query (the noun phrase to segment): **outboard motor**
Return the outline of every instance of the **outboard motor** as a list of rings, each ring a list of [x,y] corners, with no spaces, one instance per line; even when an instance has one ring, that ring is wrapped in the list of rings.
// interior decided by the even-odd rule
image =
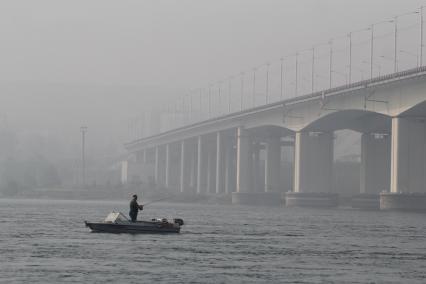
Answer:
[[[179,224],[179,226],[183,226],[184,224],[184,223],[183,219],[177,218],[173,219],[175,221],[173,222]]]

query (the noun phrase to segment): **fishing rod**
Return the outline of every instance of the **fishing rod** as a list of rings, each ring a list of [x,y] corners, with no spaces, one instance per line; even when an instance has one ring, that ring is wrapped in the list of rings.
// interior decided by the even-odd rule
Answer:
[[[167,196],[169,197],[165,197],[160,199],[155,200],[142,204],[142,206],[146,206],[146,205],[161,201],[172,198],[174,196]]]

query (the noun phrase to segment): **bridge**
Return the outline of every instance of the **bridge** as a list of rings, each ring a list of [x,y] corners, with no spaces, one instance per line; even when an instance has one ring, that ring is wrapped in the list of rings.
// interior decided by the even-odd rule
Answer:
[[[216,114],[212,116],[211,85],[208,90],[208,102],[202,102],[202,95],[200,91],[198,112],[193,111],[193,102],[190,96],[190,108],[185,112],[185,107],[169,116],[168,128],[154,134],[131,141],[125,145],[130,154],[123,171],[124,180],[135,174],[145,179],[151,176],[157,188],[163,188],[184,194],[208,194],[229,195],[234,204],[285,204],[289,206],[311,206],[332,207],[338,205],[340,189],[334,181],[335,172],[339,170],[334,157],[335,138],[338,131],[349,130],[359,133],[361,137],[358,186],[352,200],[353,207],[426,211],[426,67],[422,65],[423,41],[423,17],[421,13],[419,51],[415,64],[404,68],[400,52],[411,54],[405,50],[399,50],[397,18],[390,22],[395,24],[393,65],[391,73],[373,72],[379,58],[387,57],[375,54],[374,24],[368,30],[371,34],[370,62],[370,79],[353,80],[353,58],[352,33],[349,33],[348,59],[349,73],[344,82],[333,79],[333,74],[344,74],[336,70],[333,49],[334,40],[330,41],[327,87],[319,91],[315,79],[319,59],[314,47],[312,53],[309,88],[304,88],[305,95],[299,95],[301,81],[304,77],[300,70],[301,53],[295,53],[295,65],[289,68],[295,71],[292,83],[295,89],[292,97],[283,98],[284,59],[280,58],[280,71],[279,98],[271,103],[270,63],[253,68],[252,89],[253,104],[244,108],[243,72],[241,78],[240,109],[235,109],[231,94],[231,78],[229,82],[228,101],[223,112],[223,101]],[[256,106],[259,72],[260,68],[265,68],[264,102]],[[216,87],[219,107],[223,99],[222,81]]]
[[[382,209],[425,210],[426,204],[426,66],[409,70],[371,79],[230,114],[203,121],[130,142],[125,147],[137,157],[138,162],[153,163],[155,182],[168,188],[175,187],[178,192],[232,194],[232,203],[247,204],[268,204],[279,203],[284,192],[287,206],[337,206],[336,190],[332,189],[334,131],[348,129],[362,133],[359,198],[365,198],[364,206],[368,206],[377,201]],[[282,185],[281,172],[283,154],[286,147],[293,148],[294,158],[292,187],[286,188]],[[264,166],[260,167],[262,155]]]

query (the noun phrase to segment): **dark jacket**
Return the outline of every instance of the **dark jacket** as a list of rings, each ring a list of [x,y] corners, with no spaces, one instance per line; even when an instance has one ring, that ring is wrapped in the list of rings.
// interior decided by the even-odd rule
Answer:
[[[137,212],[138,212],[138,211],[140,208],[139,204],[138,204],[136,199],[132,199],[130,203],[130,211]]]

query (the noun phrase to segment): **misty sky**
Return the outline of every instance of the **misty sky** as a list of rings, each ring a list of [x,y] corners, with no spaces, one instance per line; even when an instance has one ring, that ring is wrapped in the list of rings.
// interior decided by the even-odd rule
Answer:
[[[117,143],[125,142],[126,122],[128,118],[139,114],[154,101],[164,101],[190,90],[221,79],[251,67],[327,40],[401,13],[411,12],[426,2],[415,0],[305,0],[284,1],[260,0],[187,0],[175,1],[153,0],[147,1],[111,0],[45,0],[11,1],[3,0],[0,4],[0,115],[8,117],[8,123],[17,128],[47,131],[68,137],[74,137],[77,144],[79,125],[88,125],[92,134],[97,133],[99,140],[109,139]]]

